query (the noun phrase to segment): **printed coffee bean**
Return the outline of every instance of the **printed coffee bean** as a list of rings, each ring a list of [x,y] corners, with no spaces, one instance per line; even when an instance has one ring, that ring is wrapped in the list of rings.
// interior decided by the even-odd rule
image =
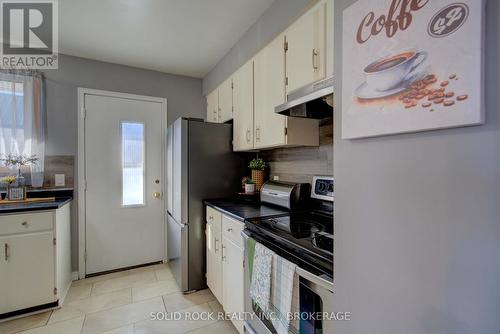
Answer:
[[[449,76],[450,81],[451,80],[456,78],[456,74],[453,74]]]
[[[456,93],[449,91],[451,92],[447,92],[445,95],[446,98],[450,98],[454,96],[455,94]]]
[[[422,103],[422,107],[427,108],[431,106],[433,104],[429,102],[424,102],[426,103]]]
[[[449,83],[449,81],[444,81],[442,82],[441,82],[440,86],[443,87],[447,86]]]
[[[466,100],[468,97],[468,95],[466,94],[461,95],[457,96],[457,100],[460,101]]]
[[[446,106],[451,106],[455,104],[456,103],[452,100],[447,100],[443,102],[443,105]]]
[[[444,99],[445,98],[438,98],[434,100],[435,105],[436,104],[440,104],[443,103]]]

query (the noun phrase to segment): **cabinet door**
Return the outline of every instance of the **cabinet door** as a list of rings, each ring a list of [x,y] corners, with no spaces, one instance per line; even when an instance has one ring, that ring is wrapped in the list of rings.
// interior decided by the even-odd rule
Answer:
[[[231,313],[242,314],[244,311],[244,270],[243,265],[244,253],[243,249],[228,239],[224,238],[223,241],[223,284],[223,306],[225,311]],[[240,333],[243,333],[243,321],[231,320]]]
[[[290,92],[296,89],[325,77],[326,29],[326,3],[322,2],[307,12],[291,25],[286,32],[286,40],[288,44],[288,49],[286,53],[286,65],[288,81],[287,92]]]
[[[218,300],[221,304],[223,302],[222,297],[223,297],[222,288],[222,268],[221,245],[221,231],[215,227],[215,223],[212,221],[208,221],[206,226],[206,240],[207,272],[207,284],[210,289],[214,295]]]
[[[232,78],[229,78],[220,85],[218,89],[219,95],[219,122],[222,123],[226,122],[232,119],[233,117],[232,109],[233,105],[232,86]]]
[[[218,91],[217,89],[207,95],[206,100],[207,98],[207,122],[218,122]]]
[[[0,237],[0,251],[1,255],[0,262],[0,314],[53,302],[56,301],[55,288],[55,273],[54,256],[53,231],[17,235],[4,237]]]
[[[275,113],[274,108],[285,101],[285,64],[284,41],[284,35],[280,35],[258,53],[254,60],[254,96],[255,100],[254,117],[254,148],[261,148],[277,146],[285,144],[285,133],[286,117]]]
[[[254,111],[253,104],[253,61],[250,61],[238,70],[233,77],[233,150],[238,151],[253,149],[253,131],[253,115]]]
[[[333,14],[334,16],[333,0],[328,0],[326,6],[326,32],[327,30],[326,39],[326,76],[330,76],[333,75],[334,59],[334,50],[333,46],[334,42],[334,31]]]

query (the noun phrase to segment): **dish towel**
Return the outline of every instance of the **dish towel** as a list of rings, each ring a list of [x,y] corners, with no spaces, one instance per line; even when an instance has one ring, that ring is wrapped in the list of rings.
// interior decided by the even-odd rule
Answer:
[[[263,312],[268,312],[270,307],[271,283],[273,252],[261,244],[256,242],[255,247],[251,280],[250,291],[250,297],[259,307]]]
[[[296,265],[285,259],[275,254],[273,256],[273,270],[272,277],[273,277],[271,293],[271,304],[275,315],[272,319],[272,322],[278,334],[284,334],[297,332],[290,323],[290,315],[293,308],[295,312],[296,307],[292,307],[296,305],[298,293],[298,277],[296,274]]]

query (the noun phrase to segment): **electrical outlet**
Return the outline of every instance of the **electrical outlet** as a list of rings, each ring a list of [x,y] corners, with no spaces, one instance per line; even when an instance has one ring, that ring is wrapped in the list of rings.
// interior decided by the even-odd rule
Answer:
[[[55,174],[55,186],[65,186],[65,174]]]
[[[278,175],[274,175],[273,177],[273,181],[279,181],[279,176]]]

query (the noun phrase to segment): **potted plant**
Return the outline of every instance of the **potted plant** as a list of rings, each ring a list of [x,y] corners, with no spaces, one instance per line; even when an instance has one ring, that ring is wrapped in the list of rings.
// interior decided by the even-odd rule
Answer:
[[[264,172],[267,166],[265,162],[264,162],[262,158],[255,158],[249,163],[249,167],[251,170],[251,178],[255,183],[255,187],[256,191],[260,191],[261,188],[264,182]]]
[[[13,167],[17,169],[17,175],[13,177],[14,181],[9,184],[7,194],[7,198],[10,200],[24,200],[26,197],[25,180],[21,172],[21,168],[24,167],[36,164],[38,163],[39,159],[36,155],[26,156],[22,154],[19,155],[9,154],[4,157],[0,158],[0,161],[2,161],[6,167],[11,168]]]
[[[0,158],[0,161],[2,161],[6,167],[10,168],[13,167],[17,168],[17,172],[16,179],[19,185],[23,185],[24,177],[22,176],[21,169],[23,167],[33,165],[38,163],[39,159],[36,155],[29,156],[29,157],[22,154],[19,155],[9,154],[4,157]]]
[[[6,199],[10,199],[10,193],[11,185],[17,180],[16,176],[4,176],[6,177],[2,177],[0,180],[1,183],[6,184]]]
[[[254,193],[255,191],[255,183],[251,178],[247,177],[243,179],[245,193]]]

